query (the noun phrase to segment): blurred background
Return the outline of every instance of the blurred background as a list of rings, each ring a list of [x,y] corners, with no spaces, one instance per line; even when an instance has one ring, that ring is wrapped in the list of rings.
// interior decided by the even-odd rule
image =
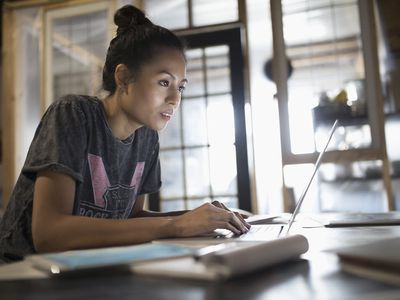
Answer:
[[[276,213],[292,210],[312,171],[313,165],[328,136],[329,129],[336,118],[340,121],[317,177],[312,185],[302,210],[308,212],[345,211],[380,212],[400,209],[400,22],[396,14],[400,7],[400,2],[395,0],[226,0],[222,1],[204,0],[115,0],[103,1],[81,0],[16,0],[2,2],[1,72],[1,151],[0,156],[1,210],[5,208],[40,119],[48,105],[64,94],[77,93],[105,96],[101,89],[101,73],[108,44],[116,30],[112,20],[115,10],[126,4],[133,4],[144,10],[153,22],[173,30],[187,42],[188,82],[179,113],[160,135],[162,176],[163,186],[160,192],[150,197],[149,208],[157,210],[191,209],[206,201],[218,200],[230,207],[245,209],[254,213]]]

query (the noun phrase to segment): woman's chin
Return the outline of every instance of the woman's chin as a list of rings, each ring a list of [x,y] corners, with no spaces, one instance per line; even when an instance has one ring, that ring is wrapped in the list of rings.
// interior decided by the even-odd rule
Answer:
[[[155,124],[149,124],[147,127],[149,128],[157,131],[161,131],[166,128],[168,123],[167,122],[163,123],[165,122],[161,123]]]

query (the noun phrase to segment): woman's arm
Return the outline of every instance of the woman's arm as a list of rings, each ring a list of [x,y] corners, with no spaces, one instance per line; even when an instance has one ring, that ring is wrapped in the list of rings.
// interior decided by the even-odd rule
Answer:
[[[45,171],[38,174],[35,185],[32,219],[32,233],[34,245],[38,252],[60,251],[64,250],[80,248],[89,248],[106,246],[121,245],[144,242],[167,236],[174,236],[174,230],[171,219],[167,217],[163,218],[141,218],[126,220],[117,220],[93,218],[77,216],[72,215],[75,192],[75,183],[74,179],[67,175],[60,173],[49,171]]]
[[[175,216],[179,216],[186,213],[190,211],[190,210],[173,211],[167,212],[160,212],[145,210],[143,209],[145,200],[148,196],[149,195],[140,195],[139,197],[138,195],[132,214],[133,217],[152,217]],[[249,216],[247,215],[241,214],[240,212],[234,211],[234,212],[239,219],[244,223],[246,227],[250,228],[250,225],[244,220]],[[223,203],[221,203],[218,201],[213,201],[212,204],[217,207],[230,211],[230,209],[226,207]]]
[[[132,214],[133,217],[154,217],[175,216],[179,216],[189,211],[187,210],[178,211],[164,212],[160,212],[145,210],[143,209],[145,200],[149,196],[145,195],[141,195],[137,197],[137,198]]]
[[[75,181],[67,175],[51,171],[45,171],[38,174],[35,185],[32,219],[32,233],[35,249],[39,252],[63,251],[73,249],[89,248],[132,244],[148,242],[159,238],[192,236],[207,233],[219,228],[226,228],[238,234],[248,231],[246,227],[235,214],[207,203],[195,209],[180,216],[162,217],[140,217],[123,220],[100,219],[72,215],[75,192]]]

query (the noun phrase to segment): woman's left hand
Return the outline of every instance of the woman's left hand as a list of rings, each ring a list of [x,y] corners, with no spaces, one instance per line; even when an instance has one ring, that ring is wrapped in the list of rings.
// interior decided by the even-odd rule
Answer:
[[[232,211],[228,208],[222,203],[216,200],[210,203],[217,207],[234,213],[236,216],[248,230],[252,226],[248,223],[246,221],[242,215],[238,212]]]

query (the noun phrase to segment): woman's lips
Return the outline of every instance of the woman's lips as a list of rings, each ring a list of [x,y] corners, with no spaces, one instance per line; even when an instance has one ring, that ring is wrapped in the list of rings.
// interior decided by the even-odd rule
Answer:
[[[173,113],[166,112],[162,112],[161,114],[162,118],[168,121],[172,118],[173,114]]]

